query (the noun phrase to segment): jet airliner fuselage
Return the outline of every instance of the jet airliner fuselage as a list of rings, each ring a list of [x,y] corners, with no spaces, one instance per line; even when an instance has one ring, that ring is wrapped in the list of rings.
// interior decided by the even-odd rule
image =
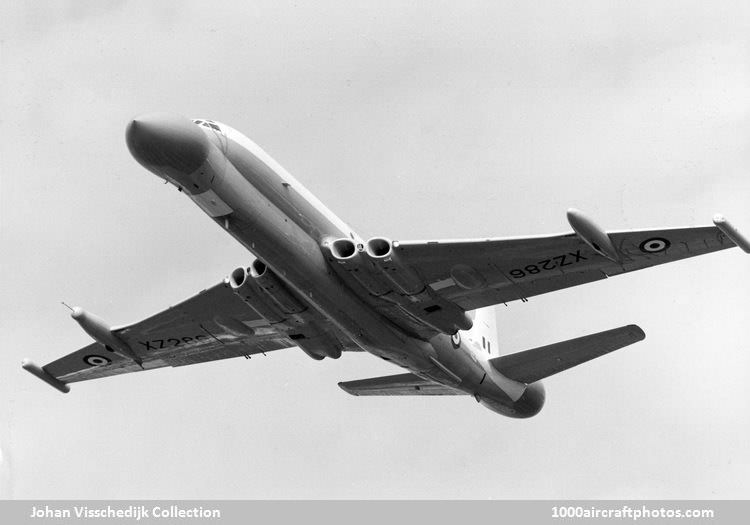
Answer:
[[[541,382],[528,386],[504,377],[477,354],[486,355],[456,343],[460,337],[439,333],[427,340],[416,338],[397,325],[377,313],[374,307],[352,291],[336,272],[337,260],[333,247],[349,243],[358,256],[385,259],[392,255],[392,242],[378,238],[366,243],[255,143],[229,126],[212,121],[188,119],[168,114],[155,114],[136,118],[129,125],[125,136],[132,155],[146,168],[179,188],[219,225],[258,258],[255,266],[274,273],[300,299],[330,319],[361,349],[392,362],[420,376],[439,383],[446,383],[472,395],[482,404],[503,414],[518,417],[531,417],[542,408],[545,396]],[[337,358],[341,353],[334,350],[325,356]],[[469,320],[461,327],[468,330],[473,326]],[[305,340],[296,340],[300,347],[305,349]],[[234,274],[235,283],[246,277]],[[484,339],[496,338],[489,332]]]

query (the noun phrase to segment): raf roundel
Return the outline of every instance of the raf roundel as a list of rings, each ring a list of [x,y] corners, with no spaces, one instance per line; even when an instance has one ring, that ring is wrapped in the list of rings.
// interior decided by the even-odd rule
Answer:
[[[102,366],[111,363],[110,359],[106,357],[98,355],[86,355],[83,360],[87,364],[93,366]]]
[[[641,243],[639,248],[642,252],[649,253],[657,253],[662,252],[669,248],[670,243],[667,239],[661,238],[650,238]]]

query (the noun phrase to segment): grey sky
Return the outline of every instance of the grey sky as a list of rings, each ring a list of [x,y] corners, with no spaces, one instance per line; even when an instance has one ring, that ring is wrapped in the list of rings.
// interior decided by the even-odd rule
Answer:
[[[42,365],[89,342],[60,301],[82,306],[117,325],[154,313],[220,280],[250,256],[187,199],[136,164],[124,144],[124,125],[137,114],[161,109],[226,122],[257,142],[360,234],[406,239],[506,236],[566,231],[565,209],[578,206],[610,229],[708,224],[718,210],[750,233],[750,12],[746,3],[522,2],[311,3],[181,2],[12,2],[0,5],[2,67],[0,132],[2,137],[0,357],[0,497],[29,498],[748,498],[750,395],[747,343],[749,259],[734,249],[540,297],[499,310],[501,341],[508,353],[634,322],[648,333],[644,342],[547,380],[547,406],[528,422],[503,418],[464,398],[354,398],[341,391],[335,382],[398,372],[380,360],[361,354],[315,363],[298,350],[76,384],[65,397],[21,370],[19,361],[27,355]]]

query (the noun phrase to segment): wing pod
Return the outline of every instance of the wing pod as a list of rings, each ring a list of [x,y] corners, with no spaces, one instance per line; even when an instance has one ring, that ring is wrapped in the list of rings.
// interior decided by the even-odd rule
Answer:
[[[740,232],[721,214],[718,214],[713,217],[713,224],[720,230],[733,242],[745,252],[750,254],[750,240]]]
[[[96,341],[104,346],[108,349],[128,359],[131,359],[142,366],[142,361],[138,355],[124,342],[117,337],[113,332],[112,328],[103,320],[97,316],[79,307],[74,307],[71,316],[81,327],[84,331]]]
[[[617,251],[614,247],[607,233],[592,220],[580,211],[571,207],[567,212],[567,218],[569,223],[577,235],[588,245],[598,253],[614,262],[620,262],[620,257]]]

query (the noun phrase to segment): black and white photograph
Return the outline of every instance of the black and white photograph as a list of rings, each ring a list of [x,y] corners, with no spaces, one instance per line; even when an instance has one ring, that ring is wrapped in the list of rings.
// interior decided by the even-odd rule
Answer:
[[[546,500],[679,500],[683,503],[748,499],[750,400],[750,7],[746,2],[536,2],[37,1],[10,0],[0,5],[0,127],[2,171],[0,182],[0,500],[28,500],[24,513],[44,517],[45,502],[72,500]],[[207,508],[192,516],[176,508],[170,518],[213,518]]]

